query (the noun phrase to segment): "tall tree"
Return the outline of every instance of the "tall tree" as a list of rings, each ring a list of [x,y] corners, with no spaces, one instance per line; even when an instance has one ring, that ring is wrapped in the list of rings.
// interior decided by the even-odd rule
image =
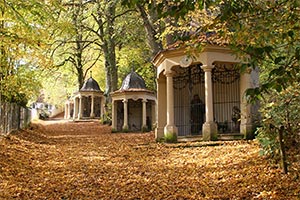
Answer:
[[[63,30],[57,33],[57,35],[53,45],[52,57],[55,61],[55,65],[60,66],[71,65],[77,77],[79,90],[82,87],[89,70],[95,65],[101,56],[101,52],[95,50],[93,44],[94,40],[90,30],[87,30],[85,27],[89,26],[91,12],[89,12],[89,2],[82,0],[71,0],[62,4],[65,9],[65,11],[60,14],[60,21],[56,24],[58,29],[59,28]]]
[[[94,2],[95,10],[93,14],[93,18],[96,23],[96,26],[90,28],[94,33],[98,39],[98,40],[94,43],[98,45],[103,52],[105,64],[104,62],[106,77],[106,92],[108,98],[110,93],[118,89],[118,73],[117,52],[121,50],[124,46],[128,44],[128,40],[131,40],[133,35],[137,34],[130,35],[129,28],[128,20],[133,10],[122,7],[119,0],[107,1],[96,0]]]
[[[0,2],[0,48],[1,84],[1,97],[8,101],[17,102],[24,105],[28,99],[35,92],[34,84],[30,85],[37,79],[32,78],[31,81],[25,81],[27,76],[30,79],[32,71],[43,66],[47,65],[46,62],[43,51],[47,48],[47,40],[49,37],[46,28],[51,23],[53,10],[56,5],[56,1],[52,1],[46,2],[38,0],[21,1],[11,0],[4,0]]]
[[[158,1],[154,0],[148,1],[142,0],[134,1],[128,0],[124,0],[121,2],[131,8],[135,8],[139,13],[143,21],[144,27],[147,34],[147,38],[148,44],[152,52],[152,56],[154,56],[165,47],[174,43],[174,36],[177,34],[174,32],[169,32],[165,34],[166,29],[169,25],[178,26],[177,19],[170,15],[166,17],[162,14],[172,10],[174,3],[176,6],[176,2],[170,1]]]
[[[145,3],[138,3],[135,5],[140,15],[143,20],[145,31],[146,29],[148,43],[152,51],[153,56],[163,49],[163,46],[161,40],[159,39],[162,29],[163,28],[159,26],[159,18],[156,7],[156,1],[151,1],[148,7],[147,5],[147,8]]]
[[[116,62],[116,42],[117,36],[115,32],[115,24],[116,10],[116,6],[118,2],[117,0],[103,2],[99,0],[96,0],[96,12],[93,17],[97,25],[96,31],[94,28],[94,32],[98,37],[99,41],[97,43],[103,51],[105,60],[106,84],[106,89],[105,93],[108,94],[113,91],[117,90],[118,76],[117,72],[118,68]]]

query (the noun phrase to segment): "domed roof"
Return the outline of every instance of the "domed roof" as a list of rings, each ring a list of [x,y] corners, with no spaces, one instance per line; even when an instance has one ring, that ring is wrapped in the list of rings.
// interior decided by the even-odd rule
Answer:
[[[95,81],[91,76],[90,78],[85,81],[87,82],[85,82],[80,90],[81,91],[101,91],[101,90],[97,82],[98,81]]]
[[[120,90],[138,89],[146,89],[146,85],[144,79],[135,72],[133,71],[131,71],[126,77],[123,81]]]

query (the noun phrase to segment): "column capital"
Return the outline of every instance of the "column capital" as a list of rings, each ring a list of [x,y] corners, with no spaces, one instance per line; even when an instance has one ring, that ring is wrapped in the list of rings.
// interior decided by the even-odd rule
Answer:
[[[122,99],[124,100],[121,102],[126,103],[128,102],[128,99]]]
[[[204,72],[211,72],[214,67],[214,65],[203,65],[202,64],[201,69],[203,69]]]
[[[251,67],[247,67],[245,71],[245,73],[250,74],[251,74],[252,70],[252,68]]]
[[[164,75],[167,77],[173,77],[174,76],[174,72],[171,70],[166,70],[165,72],[164,70]]]
[[[147,103],[149,101],[146,99],[142,99],[143,104],[144,103]]]

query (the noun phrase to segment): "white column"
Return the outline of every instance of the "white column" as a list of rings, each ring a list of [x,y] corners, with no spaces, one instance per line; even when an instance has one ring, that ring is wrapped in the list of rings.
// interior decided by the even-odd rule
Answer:
[[[240,108],[241,106],[240,132],[244,135],[245,139],[250,139],[253,137],[252,128],[252,123],[251,108],[251,104],[248,104],[245,94],[246,90],[252,87],[251,80],[251,70],[250,68],[247,70],[242,74],[241,73],[240,85],[241,103]]]
[[[167,113],[166,108],[166,80],[165,76],[161,76],[161,77],[157,79],[157,101],[155,111],[155,121],[156,125],[155,132],[155,139],[157,140],[161,140],[164,136],[164,128],[166,124],[166,117]]]
[[[104,110],[105,102],[104,97],[100,97],[100,118],[103,119],[104,115]]]
[[[82,117],[82,96],[79,96],[79,104],[78,115],[78,119],[81,119]]]
[[[91,95],[91,110],[90,117],[93,118],[95,117],[94,110],[94,95]]]
[[[115,131],[117,131],[117,108],[116,101],[114,100],[112,100],[112,129],[113,133]]]
[[[128,130],[128,100],[126,99],[123,100],[124,112],[124,119],[123,126],[123,130]]]
[[[68,103],[65,103],[65,108],[64,119],[68,119]]]
[[[147,101],[148,100],[144,99],[142,101],[142,128],[141,126],[142,130],[142,131],[146,131],[146,129],[150,127],[148,127],[147,128],[146,120],[146,105]]]
[[[213,66],[203,65],[201,68],[204,70],[205,74],[205,110],[206,120],[204,124],[203,125],[202,130],[203,140],[205,141],[212,140],[216,140],[217,138],[217,125],[214,121],[213,104],[213,100],[212,81],[212,75],[211,77],[212,69],[215,67]]]
[[[157,104],[156,100],[153,100],[151,106],[151,110],[152,108],[151,113],[152,111],[151,117],[152,115],[151,121],[151,125],[153,129],[153,125],[156,126],[157,126]]]
[[[70,117],[71,109],[71,105],[69,101],[68,100],[67,107],[67,119],[71,118]]]
[[[177,136],[178,132],[177,128],[174,123],[174,99],[173,80],[173,74],[171,70],[165,72],[166,77],[167,93],[167,123],[165,127],[164,128],[164,134],[166,141],[168,141],[172,142],[177,141]]]
[[[78,115],[78,104],[77,99],[79,98],[75,97],[74,100],[74,106],[73,119],[75,120]]]

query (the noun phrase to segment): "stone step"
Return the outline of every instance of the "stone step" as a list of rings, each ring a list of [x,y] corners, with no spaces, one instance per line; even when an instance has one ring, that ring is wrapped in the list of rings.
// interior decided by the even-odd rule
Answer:
[[[219,134],[218,136],[218,140],[240,140],[244,139],[244,135],[239,133],[230,133],[226,134]]]

